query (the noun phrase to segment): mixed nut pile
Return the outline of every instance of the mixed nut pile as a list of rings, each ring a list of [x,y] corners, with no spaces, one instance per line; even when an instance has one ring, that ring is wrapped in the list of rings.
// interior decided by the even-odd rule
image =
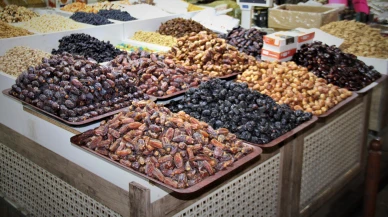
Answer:
[[[75,12],[71,17],[70,15],[70,19],[72,19],[75,21],[92,25],[102,25],[110,24],[114,23],[110,21],[106,18],[98,14],[82,12]]]
[[[86,59],[82,56],[74,55],[64,53],[60,55],[53,55],[49,58],[44,58],[41,64],[35,67],[30,67],[19,76],[9,93],[10,94],[28,103],[71,122],[78,122],[122,108],[129,106],[132,101],[136,100],[149,99],[149,97],[125,80],[129,79],[126,74],[118,73],[107,67],[98,65],[97,62],[91,59]]]
[[[2,9],[0,7],[0,20],[8,23],[23,22],[27,21],[34,17],[38,17],[40,15],[24,7],[15,5],[9,5]]]
[[[207,79],[201,74],[195,73],[184,67],[175,64],[170,60],[166,59],[162,56],[154,53],[150,53],[144,51],[140,52],[133,52],[127,55],[120,55],[107,65],[114,67],[114,70],[125,74],[129,77],[126,81],[136,86],[147,94],[159,97],[170,95],[182,90],[189,89],[187,88],[198,86],[201,81]]]
[[[128,112],[123,112],[116,115],[110,120],[102,122],[99,127],[94,130],[84,134],[82,144],[99,153],[119,162],[125,166],[131,168],[174,188],[183,189],[192,186],[226,168],[253,151],[252,147],[245,145],[226,129],[222,128],[215,130],[206,123],[189,116],[183,112],[173,113],[166,108],[151,102],[142,101],[133,103]]]
[[[139,31],[137,31],[131,39],[144,42],[160,45],[164,46],[171,47],[177,44],[177,40],[175,37],[163,35],[160,34],[155,32]]]
[[[29,31],[25,29],[17,27],[15,27],[5,22],[1,21],[0,22],[0,39],[4,38],[8,38],[22,36],[32,35],[35,33],[32,33]]]
[[[59,46],[57,50],[53,49],[52,54],[60,54],[63,52],[67,52],[72,54],[81,55],[92,58],[98,62],[104,62],[109,61],[113,59],[118,55],[123,52],[115,48],[109,41],[107,42],[101,41],[96,38],[86,34],[82,33],[76,33],[66,36],[59,40]]]
[[[254,66],[253,66],[237,77],[237,82],[242,82],[247,83],[249,87],[271,97],[280,104],[288,104],[293,110],[302,110],[313,113],[315,115],[320,115],[325,113],[331,108],[343,100],[352,95],[352,92],[329,83],[323,78],[319,78],[312,73],[308,72],[307,68],[299,66],[294,62],[271,63],[265,62],[261,62]]]
[[[163,35],[168,35],[179,38],[180,37],[186,36],[194,32],[194,33],[198,33],[202,31],[206,31],[210,34],[214,33],[212,31],[206,28],[201,24],[195,21],[190,19],[190,20],[182,18],[175,18],[161,24],[159,28],[158,32]]]
[[[320,42],[316,42],[302,45],[301,49],[297,51],[292,60],[296,62],[299,65],[307,67],[308,70],[312,72],[317,76],[325,79],[329,82],[342,88],[346,88],[352,91],[358,91],[371,83],[381,77],[380,73],[374,70],[373,66],[368,66],[363,62],[357,59],[357,57],[352,54],[340,52],[342,51],[335,46],[329,46]]]
[[[35,17],[30,20],[26,22],[22,23],[20,27],[24,28],[41,33],[60,32],[58,31],[72,30],[82,28],[86,27],[85,26],[85,25],[74,21],[68,18],[59,15],[53,14],[44,14],[39,17]]]
[[[266,144],[298,126],[304,122],[312,118],[312,114],[303,112],[302,110],[292,111],[288,105],[278,105],[271,97],[249,89],[247,84],[215,79],[203,83],[196,89],[189,89],[185,94],[182,100],[178,101],[173,101],[167,106],[172,112],[184,111],[193,117],[205,122],[216,129],[225,128],[236,134],[238,138],[254,143],[261,144]]]
[[[384,59],[388,58],[388,38],[381,36],[381,30],[377,28],[373,28],[365,24],[353,20],[351,21],[344,21],[332,22],[328,24],[321,27],[321,31],[322,30],[332,35],[336,36],[340,38],[345,39],[344,43],[340,47],[344,52],[353,54],[359,56],[369,57],[384,58]]]
[[[244,53],[239,52],[236,47],[226,43],[225,39],[219,38],[212,34],[208,34],[207,32],[200,32],[199,34],[191,33],[190,35],[179,38],[176,46],[172,47],[166,57],[175,61],[175,62],[185,66],[190,66],[199,73],[202,73],[210,77],[218,77],[244,71],[251,65],[255,65],[257,63],[255,58]]]
[[[263,46],[263,36],[267,34],[266,32],[263,32],[255,28],[247,29],[245,29],[241,27],[237,27],[233,29],[227,34],[222,36],[222,38],[224,38],[228,44],[232,45],[238,48],[239,51],[247,54],[254,57],[259,60],[261,59],[261,50]]]
[[[51,55],[43,51],[22,46],[16,46],[6,52],[4,56],[0,56],[0,70],[4,72],[13,76],[19,76],[23,71],[27,70],[29,66],[35,67],[41,63],[43,58],[47,58]]]

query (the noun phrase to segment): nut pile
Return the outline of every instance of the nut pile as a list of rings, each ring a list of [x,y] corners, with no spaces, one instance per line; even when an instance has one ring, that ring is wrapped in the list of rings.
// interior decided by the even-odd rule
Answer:
[[[42,58],[47,58],[51,55],[50,54],[42,51],[21,46],[17,46],[5,52],[5,55],[0,57],[0,70],[8,74],[15,76],[17,76],[27,69],[30,65],[34,67],[41,63],[42,62]]]
[[[299,65],[307,67],[308,70],[314,73],[318,77],[326,79],[328,82],[343,88],[346,88],[352,91],[360,90],[374,81],[381,77],[380,73],[373,69],[373,66],[368,66],[363,62],[357,59],[357,57],[351,54],[341,52],[341,50],[335,46],[329,46],[320,42],[316,42],[302,45],[301,49],[297,51],[292,60],[296,62]]]
[[[34,17],[38,17],[39,15],[36,13],[24,7],[15,5],[9,5],[4,8],[5,9],[0,9],[0,20],[8,23],[23,22],[27,21]]]
[[[12,26],[5,22],[1,21],[0,22],[0,38],[8,38],[22,36],[31,35],[35,34],[29,31],[22,28]]]
[[[128,112],[123,112],[116,115],[110,120],[101,122],[100,127],[81,135],[82,144],[99,153],[119,162],[125,166],[131,168],[174,188],[183,189],[194,185],[228,167],[238,160],[252,152],[253,148],[244,144],[226,129],[215,130],[210,126],[182,112],[176,114],[171,112],[166,108],[152,102],[142,101],[133,103]]]
[[[135,87],[126,82],[128,76],[124,74],[118,73],[107,67],[98,65],[93,59],[85,59],[85,57],[64,53],[61,55],[53,55],[49,58],[44,58],[41,64],[35,67],[30,67],[25,71],[19,75],[11,89],[10,94],[26,102],[71,122],[78,122],[122,108],[130,105],[131,101],[146,99],[150,98]]]
[[[337,37],[345,39],[344,46],[340,46],[344,52],[353,54],[359,56],[371,57],[382,58],[388,58],[388,39],[384,37],[380,34],[381,30],[376,28],[372,28],[367,25],[353,20],[354,21],[344,21],[332,22],[326,25],[321,27],[321,31],[322,30]]]
[[[144,51],[142,52],[133,52],[128,55],[120,55],[114,60],[109,63],[108,66],[114,66],[116,71],[124,72],[129,77],[126,81],[137,86],[147,94],[159,97],[169,95],[188,88],[198,86],[201,81],[205,79],[203,75],[195,73],[184,67],[175,64],[170,60],[166,59],[162,56],[154,53],[148,53]]]
[[[63,52],[67,52],[72,54],[83,55],[86,57],[90,57],[98,62],[104,62],[109,61],[113,59],[118,55],[123,52],[114,47],[109,41],[107,42],[101,41],[96,38],[86,34],[82,33],[76,33],[69,36],[66,36],[59,40],[59,46],[57,50],[53,49],[52,54],[60,54]]]
[[[223,38],[225,38],[227,43],[234,46],[238,48],[239,51],[255,57],[256,59],[260,60],[261,58],[261,50],[263,46],[263,36],[267,34],[266,32],[263,32],[255,28],[247,29],[245,29],[241,27],[239,27],[232,29],[229,33],[223,36]]]
[[[237,82],[242,82],[247,83],[250,88],[258,91],[271,97],[280,104],[288,104],[293,110],[302,110],[313,113],[315,115],[321,115],[334,106],[343,100],[352,95],[352,93],[346,89],[340,88],[332,84],[327,84],[327,81],[322,78],[319,78],[305,68],[297,65],[293,62],[272,63],[262,62],[256,66],[252,66],[241,75],[238,75]]]
[[[33,18],[30,20],[26,22],[21,25],[22,28],[30,29],[37,32],[43,33],[56,32],[68,30],[72,30],[81,28],[86,27],[82,24],[74,21],[68,18],[63,17],[63,16],[52,14],[45,14],[41,16]]]
[[[106,2],[100,2],[96,4],[92,5],[88,5],[84,3],[80,2],[75,2],[71,4],[68,4],[61,8],[61,10],[69,12],[79,12],[96,13],[100,10],[105,9],[109,9],[107,10],[114,9],[119,9],[124,8],[118,4],[107,2],[109,1],[104,1]]]
[[[95,25],[102,25],[111,24],[114,23],[110,21],[106,18],[97,14],[92,13],[80,12],[75,12],[70,18],[74,20],[75,21],[88,24]]]
[[[134,46],[130,44],[123,43],[119,43],[121,44],[116,45],[116,48],[121,50],[123,51],[127,51],[128,53],[133,52],[139,52],[143,51],[150,52],[155,52],[155,51],[150,49],[146,47],[138,46]]]
[[[144,42],[161,45],[164,46],[171,47],[177,44],[177,39],[174,37],[170,36],[162,35],[158,33],[154,32],[141,31],[137,31],[131,39]]]
[[[240,73],[246,70],[251,65],[256,65],[256,60],[255,58],[244,53],[239,52],[236,47],[233,46],[226,43],[225,39],[218,38],[214,35],[206,32],[200,32],[199,34],[191,33],[190,35],[179,38],[177,45],[173,47],[166,55],[167,58],[172,59],[178,63],[185,66],[190,66],[199,73],[202,73],[210,77],[217,77],[227,75],[238,72]]]
[[[111,9],[113,10],[100,10],[97,14],[106,18],[109,19],[117,20],[122,21],[127,21],[136,20],[136,18],[132,17],[129,13],[125,11],[115,10]]]
[[[249,89],[247,84],[215,79],[203,83],[196,89],[191,88],[186,93],[181,101],[172,101],[167,107],[174,112],[183,111],[196,118],[207,123],[216,129],[221,128],[226,128],[237,135],[238,138],[257,144],[266,144],[298,126],[304,122],[312,118],[312,113],[304,113],[302,110],[292,111],[288,105],[278,105],[273,99],[268,96]]]
[[[182,18],[175,18],[161,24],[158,31],[160,34],[173,36],[178,38],[181,37],[188,35],[193,32],[198,33],[202,31],[207,31],[209,34],[214,32],[206,28],[201,24],[195,21],[190,19],[190,20]]]

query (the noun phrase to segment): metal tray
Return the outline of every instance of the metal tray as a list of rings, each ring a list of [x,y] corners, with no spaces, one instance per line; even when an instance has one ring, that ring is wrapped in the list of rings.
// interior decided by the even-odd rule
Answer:
[[[179,91],[176,92],[172,94],[159,97],[157,96],[153,96],[158,100],[165,100],[181,95],[185,93],[189,88]],[[240,73],[234,73],[227,75],[218,77],[210,78],[209,79],[209,80],[218,78],[219,79],[226,79],[230,78],[239,74]],[[194,88],[197,87],[199,86],[194,86]]]
[[[356,92],[352,92],[352,95],[339,103],[335,106],[330,109],[325,113],[321,115],[318,116],[318,118],[323,118],[327,117],[345,105],[354,100],[358,97],[358,94]]]
[[[3,94],[22,103],[22,105],[23,105],[38,111],[50,117],[72,126],[78,126],[83,125],[100,120],[102,119],[118,113],[127,109],[127,107],[123,108],[113,111],[94,117],[88,119],[80,122],[71,122],[61,118],[61,117],[58,116],[48,112],[24,101],[20,99],[9,94],[9,90],[10,92],[11,88],[9,88],[2,91]],[[152,96],[151,95],[149,100],[154,101],[156,101],[156,98]]]
[[[230,173],[239,169],[245,164],[258,157],[262,152],[262,148],[258,147],[247,144],[253,148],[253,152],[233,163],[233,165],[225,170],[220,171],[216,173],[212,176],[206,178],[200,182],[190,187],[183,189],[177,189],[165,184],[154,178],[150,177],[131,168],[125,166],[116,161],[113,160],[108,157],[94,151],[81,144],[81,140],[83,140],[83,135],[90,133],[94,130],[89,130],[81,134],[71,137],[70,141],[75,145],[80,147],[88,152],[98,156],[128,171],[136,174],[152,181],[164,187],[180,194],[189,194],[194,193],[210,185],[216,181],[224,177]]]
[[[357,91],[353,91],[359,94],[365,93],[372,89],[380,83],[384,81],[388,76],[383,74],[381,74],[381,77],[370,84],[362,89]]]
[[[266,144],[257,144],[242,140],[245,143],[255,146],[261,147],[263,148],[267,148],[275,146],[279,144],[285,140],[293,136],[297,133],[301,131],[311,125],[315,123],[318,119],[318,117],[314,116],[310,120],[303,123],[295,128],[291,130],[279,137]]]

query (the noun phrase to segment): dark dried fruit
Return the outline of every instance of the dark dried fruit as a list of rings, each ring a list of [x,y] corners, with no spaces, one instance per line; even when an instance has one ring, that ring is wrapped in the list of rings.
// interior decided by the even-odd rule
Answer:
[[[347,53],[343,53],[340,49],[335,46],[330,46],[321,42],[313,42],[315,43],[306,44],[301,47],[293,57],[293,61],[300,65],[307,67],[308,70],[312,72],[317,76],[324,79],[333,84],[342,88],[347,88],[348,90],[355,91],[360,90],[370,84],[374,81],[381,77],[380,73],[374,70],[373,66],[368,66],[363,62],[357,59],[355,55]]]
[[[223,81],[218,79],[216,79],[202,83],[198,89],[189,89],[186,93],[181,101],[172,101],[166,106],[174,112],[183,111],[200,120],[206,122],[211,126],[218,130],[218,132],[208,128],[206,134],[214,136],[220,134],[216,139],[209,141],[214,146],[223,149],[224,147],[222,143],[227,137],[225,134],[227,129],[236,134],[238,138],[254,143],[261,144],[266,144],[289,131],[304,122],[312,118],[312,114],[299,111],[292,111],[288,105],[279,105],[271,98],[256,91],[253,91],[248,88],[247,84]],[[193,134],[193,138],[198,142],[202,142],[201,136],[197,134]],[[282,123],[283,119],[288,121]]]

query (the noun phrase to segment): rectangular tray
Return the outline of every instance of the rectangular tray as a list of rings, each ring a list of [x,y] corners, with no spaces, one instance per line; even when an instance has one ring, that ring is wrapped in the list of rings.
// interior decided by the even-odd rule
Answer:
[[[381,77],[367,86],[360,90],[356,91],[355,92],[359,94],[368,92],[368,91],[372,89],[380,83],[382,83],[388,76],[383,74],[381,74]]]
[[[166,100],[174,97],[179,96],[185,93],[188,89],[183,89],[185,90],[178,91],[172,94],[160,97],[154,96],[158,100]],[[226,79],[230,78],[239,74],[240,73],[233,73],[231,74],[218,77],[213,78],[216,79],[214,78],[222,79]],[[199,86],[196,86],[193,88],[197,87]],[[212,79],[211,77],[209,80]]]
[[[246,144],[253,148],[253,152],[233,163],[233,166],[229,167],[225,170],[220,171],[216,173],[212,176],[206,178],[200,182],[190,187],[183,189],[177,189],[165,184],[154,178],[150,177],[131,168],[125,166],[116,161],[113,160],[82,145],[80,141],[84,139],[82,135],[90,133],[94,130],[89,130],[85,132],[74,136],[70,138],[71,143],[81,148],[90,153],[98,156],[128,171],[136,174],[151,181],[159,184],[164,187],[180,194],[189,194],[194,193],[210,185],[214,182],[222,178],[230,173],[239,169],[245,164],[259,156],[262,152],[262,148]]]
[[[275,146],[279,144],[285,140],[293,136],[297,133],[308,127],[315,123],[318,119],[318,117],[317,116],[313,116],[310,120],[303,123],[295,128],[291,130],[279,137],[266,144],[257,144],[253,143],[243,140],[241,140],[245,143],[264,148],[267,148]]]
[[[358,96],[359,95],[355,92],[352,92],[352,95],[339,103],[335,106],[330,109],[325,113],[321,115],[318,116],[318,118],[323,118],[327,117],[345,105],[356,99]]]
[[[2,93],[7,96],[22,103],[23,106],[26,106],[46,115],[50,117],[55,119],[72,126],[79,126],[94,122],[110,116],[118,113],[127,109],[127,107],[123,108],[113,111],[94,117],[88,119],[80,122],[72,122],[65,120],[60,117],[50,113],[33,105],[29,104],[24,101],[9,94],[10,88],[3,90]],[[152,101],[156,101],[156,98],[152,96],[150,96],[150,100]]]

